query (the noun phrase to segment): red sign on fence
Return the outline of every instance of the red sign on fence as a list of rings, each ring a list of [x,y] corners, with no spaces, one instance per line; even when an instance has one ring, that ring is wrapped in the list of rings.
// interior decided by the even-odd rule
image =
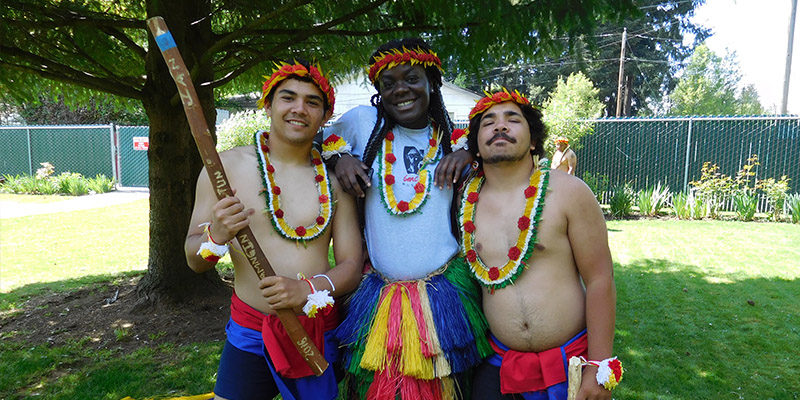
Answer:
[[[133,149],[136,150],[140,150],[147,151],[149,147],[149,138],[147,137],[133,137]]]

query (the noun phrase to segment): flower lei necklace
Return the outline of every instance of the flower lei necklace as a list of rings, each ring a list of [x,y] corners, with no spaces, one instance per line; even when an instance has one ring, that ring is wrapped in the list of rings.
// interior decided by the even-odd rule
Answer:
[[[269,158],[269,148],[266,143],[269,137],[269,132],[257,132],[256,137],[256,152],[259,156],[259,165],[261,169],[267,207],[264,211],[269,214],[273,227],[282,237],[292,240],[305,242],[315,239],[323,233],[331,221],[332,211],[330,183],[326,169],[322,161],[320,154],[316,149],[312,148],[311,153],[311,161],[316,172],[315,180],[319,195],[319,215],[312,225],[292,227],[284,218],[284,212],[281,207],[280,196],[281,190],[275,181],[274,175],[275,169]]]
[[[382,201],[391,214],[403,216],[412,214],[418,211],[424,203],[427,198],[429,190],[429,172],[425,167],[434,160],[438,153],[440,134],[438,128],[434,127],[427,151],[421,163],[419,171],[419,179],[414,188],[415,194],[410,201],[398,201],[395,195],[394,186],[396,179],[393,173],[393,164],[397,161],[397,157],[393,153],[393,147],[394,135],[391,131],[387,133],[378,156],[379,173],[381,178],[378,182]]]
[[[523,270],[520,266],[527,267],[527,261],[531,256],[536,243],[537,233],[537,226],[541,217],[549,178],[549,171],[537,169],[530,177],[529,186],[523,191],[526,199],[524,212],[517,223],[520,232],[514,245],[508,251],[508,261],[500,267],[489,267],[484,264],[474,248],[474,236],[476,228],[474,221],[479,194],[484,178],[482,174],[471,179],[467,184],[462,199],[460,219],[462,234],[463,252],[472,272],[479,282],[493,293],[497,289],[503,288],[517,279]]]

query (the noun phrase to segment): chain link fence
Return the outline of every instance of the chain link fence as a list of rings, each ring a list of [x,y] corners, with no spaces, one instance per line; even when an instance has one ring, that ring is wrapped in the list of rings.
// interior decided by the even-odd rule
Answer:
[[[122,127],[114,125],[67,125],[65,126],[0,126],[0,175],[33,175],[46,161],[54,166],[54,173],[71,172],[79,173],[86,177],[94,177],[99,174],[114,178],[121,186],[148,187],[148,162],[147,158],[148,138],[148,127]]]
[[[582,147],[577,151],[578,161],[576,175],[582,177],[586,173],[608,177],[611,185],[629,184],[634,190],[641,190],[659,183],[668,185],[672,192],[679,192],[689,188],[689,183],[700,179],[703,162],[719,165],[719,173],[734,177],[751,156],[757,155],[760,164],[755,170],[755,179],[780,178],[785,175],[790,178],[790,193],[797,193],[800,186],[800,117],[712,117],[595,119],[595,133],[582,139]]]
[[[689,182],[700,179],[702,163],[708,161],[719,166],[719,173],[734,177],[752,155],[757,154],[761,165],[755,169],[757,179],[790,177],[790,193],[798,193],[800,186],[800,117],[774,117],[623,118],[594,120],[596,133],[582,138],[582,147],[576,151],[578,158],[576,175],[582,177],[586,172],[607,177],[612,185],[630,184],[633,189],[641,190],[661,182],[675,192],[687,189]],[[34,174],[42,162],[51,162],[57,172],[77,172],[89,177],[101,174],[117,179],[121,186],[148,187],[148,126],[91,125],[87,126],[0,126],[0,174]],[[468,121],[453,121],[457,127],[465,128]]]
[[[119,162],[119,181],[121,186],[128,187],[149,187],[149,162],[148,158],[149,138],[149,127],[145,126],[119,126],[117,131]]]

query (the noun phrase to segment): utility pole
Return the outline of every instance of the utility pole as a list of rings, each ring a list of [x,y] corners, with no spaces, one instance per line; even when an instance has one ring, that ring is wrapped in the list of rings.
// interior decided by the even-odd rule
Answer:
[[[788,113],[788,104],[789,86],[791,71],[794,32],[797,7],[797,0],[792,0],[792,6],[789,26],[788,43],[787,54],[786,58],[784,80],[783,93],[781,107],[781,114],[784,115]]]
[[[626,44],[627,30],[628,29],[624,28],[621,45],[618,84],[617,102],[616,109],[616,116],[620,117],[622,114],[623,97],[624,77],[625,51]]]
[[[631,116],[631,109],[633,81],[634,76],[630,74],[625,77],[624,99],[623,106],[623,116]]]

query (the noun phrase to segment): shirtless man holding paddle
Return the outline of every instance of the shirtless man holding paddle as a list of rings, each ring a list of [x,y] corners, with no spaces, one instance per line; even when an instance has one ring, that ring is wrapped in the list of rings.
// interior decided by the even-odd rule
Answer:
[[[188,263],[193,270],[200,272],[213,268],[230,247],[235,273],[235,290],[232,298],[231,319],[226,328],[228,338],[221,358],[215,390],[218,399],[255,399],[272,398],[280,392],[284,399],[334,399],[337,395],[337,383],[331,367],[322,376],[316,377],[292,344],[280,322],[274,315],[276,309],[292,309],[300,315],[299,320],[314,343],[331,364],[336,358],[337,345],[332,342],[331,330],[339,324],[338,309],[333,299],[354,289],[359,284],[363,262],[361,241],[353,197],[340,190],[337,180],[329,177],[318,151],[313,148],[313,139],[319,129],[332,114],[334,103],[333,90],[317,66],[298,60],[282,64],[265,83],[259,106],[263,106],[271,120],[270,132],[254,132],[255,145],[235,148],[220,154],[236,196],[218,200],[204,169],[197,181],[196,199],[189,232],[185,244]],[[251,228],[277,275],[259,280],[233,235],[246,226]],[[337,267],[330,269],[328,261],[328,246],[334,238],[333,247]]]

